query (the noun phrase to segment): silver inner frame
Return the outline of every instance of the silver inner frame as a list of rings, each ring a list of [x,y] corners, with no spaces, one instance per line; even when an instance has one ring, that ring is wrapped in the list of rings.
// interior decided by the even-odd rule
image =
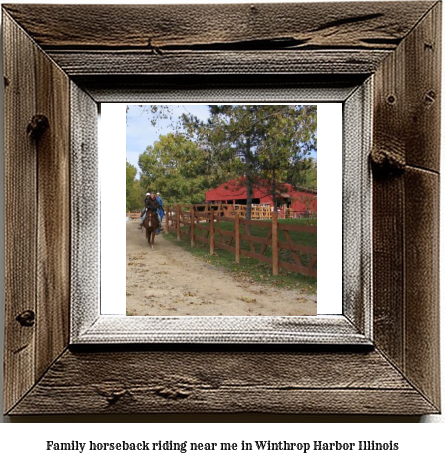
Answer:
[[[243,89],[197,90],[180,93],[168,90],[135,97],[137,101],[158,102],[259,102],[263,103],[310,102],[341,102],[343,106],[343,315],[304,317],[230,316],[132,317],[100,314],[100,294],[99,243],[100,239],[98,183],[97,105],[72,82],[71,87],[71,147],[72,151],[71,182],[71,321],[70,344],[117,343],[245,343],[339,344],[372,345],[372,190],[370,169],[368,159],[372,142],[372,77],[360,86],[329,89]],[[125,95],[125,101],[132,100]]]

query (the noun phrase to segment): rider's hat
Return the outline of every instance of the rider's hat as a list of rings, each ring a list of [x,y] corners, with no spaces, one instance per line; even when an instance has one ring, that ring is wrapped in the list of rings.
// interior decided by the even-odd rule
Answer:
[[[147,194],[146,192],[146,196],[149,196],[150,195],[149,191]]]

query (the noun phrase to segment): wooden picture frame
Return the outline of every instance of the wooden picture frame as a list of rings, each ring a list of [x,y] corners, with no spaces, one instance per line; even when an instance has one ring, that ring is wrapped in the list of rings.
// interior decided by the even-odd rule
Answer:
[[[5,414],[170,413],[421,414],[440,412],[438,287],[441,30],[441,2],[372,2],[368,3],[215,5],[2,5],[5,112],[5,367],[4,410]],[[167,90],[169,100],[203,90],[218,93],[219,88],[240,94],[254,88],[284,92],[298,88],[343,90],[349,86],[367,95],[371,107],[370,120],[354,125],[364,130],[356,141],[365,163],[372,165],[372,255],[354,257],[360,262],[372,261],[371,306],[363,300],[363,290],[347,297],[355,303],[336,323],[319,318],[299,320],[296,339],[279,338],[266,345],[260,337],[235,340],[198,338],[191,345],[190,340],[129,337],[129,328],[111,335],[97,315],[98,275],[89,265],[97,252],[84,238],[94,236],[96,226],[90,208],[95,195],[97,103],[143,101]],[[73,304],[85,312],[71,315]],[[365,97],[356,98],[362,110]],[[369,231],[360,231],[359,237],[368,237]]]

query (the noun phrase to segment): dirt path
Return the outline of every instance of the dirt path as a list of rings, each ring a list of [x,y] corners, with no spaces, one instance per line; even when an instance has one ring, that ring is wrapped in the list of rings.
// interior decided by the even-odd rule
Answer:
[[[225,315],[286,316],[316,315],[316,296],[303,294],[298,291],[281,290],[268,285],[257,284],[243,278],[235,278],[228,272],[209,264],[187,252],[173,242],[166,240],[162,234],[156,236],[154,250],[149,248],[145,235],[137,227],[139,223],[130,220],[127,224],[126,249],[127,263],[126,270],[127,296],[126,301],[127,315],[138,316],[182,316],[186,315],[213,316]]]

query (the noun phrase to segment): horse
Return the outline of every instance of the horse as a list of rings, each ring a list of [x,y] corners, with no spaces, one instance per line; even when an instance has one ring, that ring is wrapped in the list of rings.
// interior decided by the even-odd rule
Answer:
[[[144,225],[145,219],[140,226],[140,229],[142,233],[145,228],[145,223]],[[142,219],[145,213],[145,207],[140,213],[140,218]]]
[[[146,237],[151,248],[153,248],[156,232],[156,231],[159,227],[159,221],[154,211],[148,210],[147,215],[144,221],[144,225],[146,232]]]

